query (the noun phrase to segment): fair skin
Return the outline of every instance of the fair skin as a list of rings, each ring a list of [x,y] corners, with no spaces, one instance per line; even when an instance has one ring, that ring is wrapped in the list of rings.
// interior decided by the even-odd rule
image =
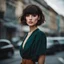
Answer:
[[[36,24],[40,18],[39,17],[38,15],[32,15],[30,14],[26,16],[26,22],[28,25],[30,29],[30,32],[37,28]],[[41,55],[38,60],[38,64],[44,64],[45,60],[45,55]]]
[[[26,22],[28,25],[30,29],[30,32],[36,28],[37,28],[36,24],[39,18],[38,15],[33,15],[29,14],[31,15],[28,14],[26,17]]]
[[[41,55],[38,60],[38,64],[44,64],[45,62],[45,55]]]

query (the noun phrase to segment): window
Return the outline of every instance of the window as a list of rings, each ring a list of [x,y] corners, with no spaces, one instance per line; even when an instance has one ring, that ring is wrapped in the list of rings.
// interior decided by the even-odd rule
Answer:
[[[7,45],[9,44],[5,42],[0,42],[0,47]]]

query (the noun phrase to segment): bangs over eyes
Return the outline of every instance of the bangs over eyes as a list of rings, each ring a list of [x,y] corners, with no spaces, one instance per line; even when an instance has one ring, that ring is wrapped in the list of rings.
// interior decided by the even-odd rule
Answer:
[[[30,14],[33,15],[39,15],[39,10],[38,12],[37,8],[33,7],[29,7],[23,10],[25,11],[23,12],[25,16]]]
[[[31,15],[35,17],[36,16],[38,15],[36,14],[27,14],[24,16],[28,16]]]

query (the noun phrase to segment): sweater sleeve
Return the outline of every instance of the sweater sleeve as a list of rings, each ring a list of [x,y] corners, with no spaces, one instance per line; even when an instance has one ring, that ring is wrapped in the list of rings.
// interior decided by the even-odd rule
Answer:
[[[36,56],[45,55],[46,53],[46,36],[43,32],[42,34],[40,34],[39,38],[38,36],[39,40],[37,43],[36,54]]]

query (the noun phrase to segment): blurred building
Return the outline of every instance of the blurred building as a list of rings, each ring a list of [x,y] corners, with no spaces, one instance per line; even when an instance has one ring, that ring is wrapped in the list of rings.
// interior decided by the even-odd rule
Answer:
[[[4,14],[6,10],[6,1],[4,0],[0,0],[0,39],[2,36],[3,38],[2,33],[4,34],[4,31],[5,29],[3,25],[3,20],[2,19],[4,18]]]
[[[15,15],[15,10],[16,6],[15,8],[15,2],[13,2],[10,0],[0,0],[0,6],[1,4],[0,9],[0,39],[5,38],[11,40],[11,39],[15,34],[17,26],[17,22],[18,24],[17,19]],[[3,10],[6,9],[6,11]],[[2,9],[2,10],[1,11],[1,9]]]
[[[2,11],[0,11],[1,13],[0,14],[1,18],[0,16],[0,39],[9,39],[10,40],[14,37],[23,37],[24,36],[22,31],[22,27],[19,23],[19,20],[18,20],[22,12],[21,12],[23,7],[20,6],[23,6],[23,2],[22,4],[21,0],[1,0],[3,1],[0,0],[0,4],[1,3],[0,5],[3,5],[1,6],[0,7],[0,10],[3,9],[3,10],[6,9],[6,12]],[[5,5],[4,3],[5,1]],[[19,13],[19,11],[20,11],[20,12]],[[5,13],[2,13],[3,12]],[[22,32],[22,33],[21,34],[21,32]]]
[[[21,22],[19,21],[19,17],[21,16],[23,8],[27,5],[29,5],[29,4],[35,4],[35,5],[38,5],[42,10],[45,16],[45,19],[46,20],[45,23],[43,25],[39,26],[40,29],[46,33],[47,36],[64,36],[64,17],[60,15],[54,10],[50,6],[47,5],[47,3],[44,0],[5,0],[6,1],[2,0],[2,1],[5,1],[1,3],[1,0],[0,1],[1,4],[0,5],[4,4],[4,5],[7,5],[2,7],[2,6],[0,7],[0,15],[1,17],[0,17],[0,38],[7,38],[7,39],[11,40],[11,38],[13,38],[13,37],[18,37],[19,36],[19,37],[23,37],[25,33],[27,33],[29,30],[28,26],[23,26],[21,24],[19,24]],[[1,11],[1,8],[4,8],[3,10],[7,10],[3,12]],[[4,4],[4,2],[6,3]],[[27,29],[26,28],[27,27]]]
[[[64,36],[64,33],[63,32],[64,32],[64,27],[63,24],[64,24],[64,17],[58,14],[55,10],[50,7],[44,0],[24,0],[25,4],[28,5],[28,4],[35,4],[35,5],[38,5],[42,10],[45,16],[46,22],[41,26],[43,28],[42,30],[44,31],[48,36],[62,36],[63,35]],[[46,30],[44,30],[44,27]],[[61,35],[61,34],[63,34]]]
[[[61,36],[64,36],[64,17],[62,16],[60,16],[60,32]]]

